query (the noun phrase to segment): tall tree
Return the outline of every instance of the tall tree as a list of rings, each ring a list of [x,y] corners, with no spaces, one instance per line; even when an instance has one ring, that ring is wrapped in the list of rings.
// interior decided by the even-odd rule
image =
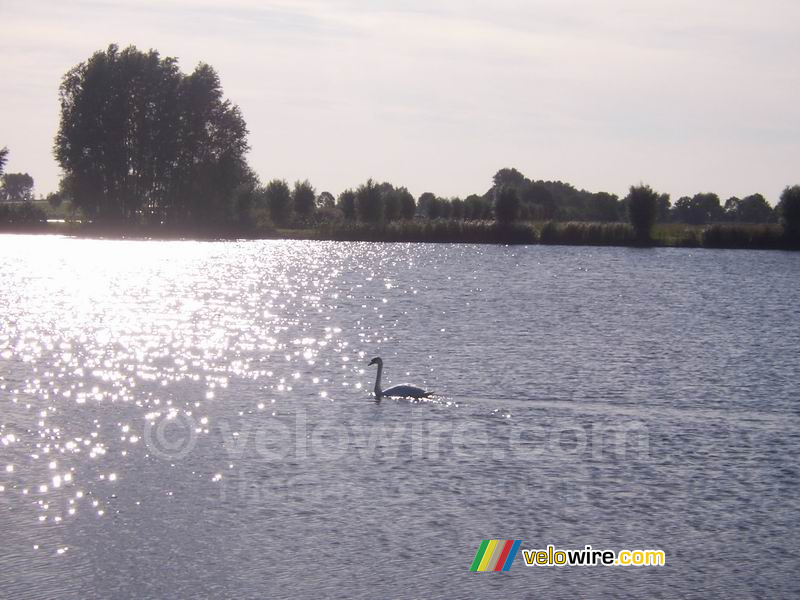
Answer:
[[[434,218],[438,217],[437,199],[435,194],[431,192],[424,192],[419,197],[417,203],[417,209],[421,215],[430,218]]]
[[[641,242],[650,242],[652,235],[652,230],[658,215],[658,208],[659,194],[653,190],[650,186],[644,185],[638,186],[631,186],[626,200],[628,211],[629,219],[638,237]]]
[[[800,184],[783,189],[777,209],[780,215],[781,222],[788,237],[796,241],[800,241]]]
[[[302,220],[307,220],[313,215],[315,208],[316,193],[314,188],[308,180],[301,181],[296,181],[292,193],[292,198],[295,212]]]
[[[340,194],[337,204],[346,220],[355,220],[356,216],[356,194],[352,189],[347,189]]]
[[[359,220],[369,223],[377,223],[382,221],[384,216],[384,205],[383,198],[378,185],[371,178],[357,189],[355,201],[356,210]]]
[[[399,219],[401,215],[401,200],[400,196],[395,189],[393,189],[382,195],[384,206],[384,216],[386,221],[389,222],[394,221]]]
[[[66,72],[60,88],[61,119],[54,149],[55,155],[65,174],[66,187],[76,207],[98,221],[129,222],[135,221],[213,223],[239,221],[236,196],[242,185],[255,185],[254,178],[245,161],[247,129],[238,107],[223,98],[219,77],[211,66],[202,63],[188,76],[179,71],[175,58],[161,58],[155,50],[142,52],[132,46],[120,51],[116,45],[111,45]]]
[[[496,192],[495,207],[495,217],[499,224],[509,224],[519,219],[521,206],[517,190],[513,187],[502,187]]]
[[[509,187],[519,189],[523,188],[526,184],[527,180],[521,172],[514,168],[502,168],[494,175],[493,180],[494,187],[497,189],[504,187]]]
[[[402,219],[413,219],[416,211],[416,204],[413,195],[404,187],[396,188],[396,192],[400,200],[400,215]]]
[[[279,226],[287,226],[290,222],[293,214],[292,197],[288,184],[283,180],[276,179],[269,182],[265,189],[264,194],[270,213],[273,222]]]
[[[5,166],[7,162],[9,151],[7,147],[0,148],[0,175],[2,175],[4,171]]]
[[[657,202],[658,210],[657,221],[664,223],[668,222],[670,219],[670,214],[671,204],[670,195],[667,193],[660,194]]]

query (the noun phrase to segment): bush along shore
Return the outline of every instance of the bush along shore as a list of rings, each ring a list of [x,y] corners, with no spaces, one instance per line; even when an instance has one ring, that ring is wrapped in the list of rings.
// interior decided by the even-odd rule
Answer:
[[[800,240],[787,236],[782,228],[776,225],[726,225],[695,226],[655,225],[649,238],[642,238],[631,225],[623,223],[552,222],[503,224],[492,221],[466,221],[438,220],[401,222],[382,225],[352,224],[327,225],[316,229],[297,231],[296,238],[307,239],[348,241],[515,244],[651,247],[677,247],[735,249],[769,249],[800,250]]]
[[[465,221],[449,219],[426,220],[420,219],[379,224],[337,222],[317,226],[280,229],[272,228],[228,227],[224,228],[139,225],[114,226],[75,222],[48,222],[41,220],[0,223],[0,232],[56,234],[85,238],[170,240],[189,239],[213,240],[254,239],[281,239],[376,242],[496,244],[518,245],[522,244],[644,247],[676,247],[726,249],[800,250],[800,239],[790,237],[779,225],[715,224],[707,226],[694,226],[675,224],[654,225],[649,239],[640,238],[633,226],[623,223],[547,222],[501,224],[495,221]]]

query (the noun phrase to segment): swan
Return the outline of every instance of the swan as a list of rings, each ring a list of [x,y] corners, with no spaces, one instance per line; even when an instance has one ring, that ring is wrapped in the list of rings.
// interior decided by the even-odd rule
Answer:
[[[393,386],[385,390],[381,390],[381,381],[383,366],[383,360],[379,357],[375,357],[370,362],[368,366],[377,365],[377,375],[374,390],[376,399],[383,397],[408,397],[417,399],[430,397],[433,394],[418,387],[406,384]]]

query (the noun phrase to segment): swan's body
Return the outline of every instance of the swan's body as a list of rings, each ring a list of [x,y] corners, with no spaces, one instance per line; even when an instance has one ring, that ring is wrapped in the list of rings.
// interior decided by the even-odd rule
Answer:
[[[372,359],[369,365],[377,364],[378,368],[374,391],[376,399],[383,397],[402,397],[419,399],[429,397],[432,393],[418,387],[406,384],[393,386],[384,390],[381,389],[381,382],[383,366],[383,362],[381,358],[377,357]]]

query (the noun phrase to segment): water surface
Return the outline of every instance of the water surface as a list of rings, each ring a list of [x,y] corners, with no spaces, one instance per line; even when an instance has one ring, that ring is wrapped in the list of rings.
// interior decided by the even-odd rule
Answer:
[[[5,597],[457,597],[505,594],[512,596],[791,596],[800,593],[795,533],[799,520],[797,383],[800,375],[800,256],[791,253],[662,249],[375,244],[280,241],[225,243],[78,240],[54,237],[0,236],[0,519],[0,590]],[[522,548],[660,548],[668,558],[663,568],[526,568],[520,556],[507,574],[467,573],[479,543],[484,538],[523,539]],[[438,392],[432,402],[371,401],[374,372],[366,363],[377,354],[385,360],[384,385],[410,382]]]

